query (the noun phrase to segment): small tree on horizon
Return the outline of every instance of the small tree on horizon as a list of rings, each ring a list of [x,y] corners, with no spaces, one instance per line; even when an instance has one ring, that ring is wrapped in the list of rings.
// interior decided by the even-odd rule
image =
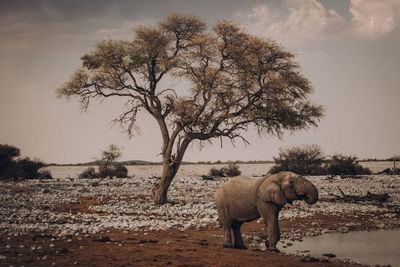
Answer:
[[[110,144],[107,149],[103,150],[100,157],[97,161],[99,165],[99,170],[97,173],[94,167],[90,167],[84,170],[79,176],[81,178],[104,178],[108,177],[111,178],[114,176],[118,178],[122,178],[127,177],[128,171],[126,167],[121,163],[117,162],[117,159],[121,157],[122,153],[120,148],[116,145]]]
[[[101,177],[107,177],[107,176],[111,178],[113,170],[113,168],[116,164],[116,160],[121,157],[122,153],[121,154],[121,149],[117,146],[113,144],[110,144],[108,148],[105,150],[103,150],[100,159],[101,163],[99,169],[100,178]]]
[[[116,97],[125,99],[125,109],[115,121],[125,127],[131,136],[137,128],[137,114],[142,110],[151,115],[159,126],[162,138],[162,146],[161,151],[163,167],[161,178],[153,188],[153,199],[155,203],[166,204],[168,189],[180,166],[184,155],[190,143],[194,141],[202,142],[225,138],[233,142],[238,139],[246,143],[245,134],[249,128],[254,128],[261,134],[282,136],[285,131],[295,131],[315,126],[323,114],[323,108],[310,102],[308,97],[313,91],[311,84],[300,72],[299,65],[293,60],[295,56],[273,41],[260,38],[245,32],[238,26],[225,21],[219,21],[212,29],[207,28],[205,22],[195,16],[172,14],[163,21],[153,26],[139,26],[135,28],[133,41],[111,40],[99,42],[91,53],[82,56],[83,67],[77,70],[66,83],[57,89],[58,96],[75,97],[79,99],[83,110],[87,109],[92,100]],[[172,77],[178,77],[180,81],[188,81],[191,87],[183,96],[178,88],[167,87],[161,82]]]
[[[397,154],[393,156],[389,159],[393,161],[393,168],[392,172],[395,173],[399,172],[398,171],[398,168],[396,166],[396,161],[400,161],[400,154]]]

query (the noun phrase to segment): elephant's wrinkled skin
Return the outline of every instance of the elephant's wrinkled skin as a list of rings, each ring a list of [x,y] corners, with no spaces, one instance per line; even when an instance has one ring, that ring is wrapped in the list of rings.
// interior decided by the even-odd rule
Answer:
[[[256,179],[242,176],[233,178],[219,189],[216,194],[216,204],[219,222],[224,229],[224,247],[230,247],[242,249],[246,249],[241,236],[240,227],[244,222],[248,222],[262,217],[267,228],[268,241],[267,244],[268,250],[277,251],[276,245],[280,238],[280,233],[278,221],[279,212],[286,203],[290,203],[295,200],[304,200],[309,204],[314,204],[318,199],[318,192],[315,186],[310,182],[299,175],[292,172],[280,172],[280,173]],[[231,229],[233,230],[234,236],[234,245],[232,244]]]

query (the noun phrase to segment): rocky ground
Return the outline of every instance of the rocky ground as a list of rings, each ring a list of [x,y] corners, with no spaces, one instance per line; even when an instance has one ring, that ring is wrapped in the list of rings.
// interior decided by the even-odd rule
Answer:
[[[265,230],[261,221],[245,224],[243,230],[245,242],[249,248],[246,252],[222,248],[222,230],[218,226],[214,198],[215,192],[228,178],[205,180],[198,174],[180,173],[175,179],[169,191],[169,203],[162,206],[153,205],[149,195],[150,189],[157,178],[138,176],[120,179],[67,179],[33,180],[18,183],[0,182],[0,266],[47,266],[51,265],[132,266],[172,265],[193,266],[242,266],[249,264],[256,266],[268,263],[286,266],[308,264],[319,266],[346,266],[354,263],[323,259],[316,259],[304,256],[299,257],[265,252],[264,238]],[[354,230],[400,228],[400,176],[371,175],[355,178],[348,178],[321,176],[307,178],[317,186],[320,194],[320,201],[311,207],[300,201],[286,207],[281,211],[280,220],[283,248],[293,241],[334,231],[346,232]],[[375,201],[342,201],[343,193],[347,196],[367,196],[368,192],[377,195],[386,193],[390,196],[387,202]]]

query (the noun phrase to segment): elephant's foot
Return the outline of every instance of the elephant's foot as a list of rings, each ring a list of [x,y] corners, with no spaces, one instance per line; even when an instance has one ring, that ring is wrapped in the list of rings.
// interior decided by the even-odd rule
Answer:
[[[236,245],[236,243],[234,247],[236,249],[241,249],[246,250],[247,248],[244,244],[240,244]]]
[[[224,241],[223,246],[223,248],[234,248],[234,245],[231,243],[225,243]]]
[[[271,252],[281,253],[280,252],[280,250],[275,247],[269,247],[267,250]]]

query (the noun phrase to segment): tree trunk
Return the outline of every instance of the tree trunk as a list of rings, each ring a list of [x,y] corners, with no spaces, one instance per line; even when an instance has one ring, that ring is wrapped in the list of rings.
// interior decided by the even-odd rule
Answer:
[[[152,189],[152,193],[153,201],[157,204],[162,204],[160,205],[167,203],[168,199],[167,198],[167,194],[169,187],[179,168],[180,164],[181,163],[163,163],[163,169],[161,178],[158,183],[154,184]]]
[[[186,150],[192,139],[188,138],[183,138],[182,142],[178,141],[177,148],[176,156],[171,154],[172,149],[173,145],[166,146],[167,148],[163,153],[163,169],[161,178],[158,183],[154,184],[152,188],[152,195],[153,201],[157,204],[164,204],[168,202],[167,195],[168,189],[171,184],[173,179],[178,171],[182,161]],[[174,138],[169,141],[174,143],[175,138]]]

